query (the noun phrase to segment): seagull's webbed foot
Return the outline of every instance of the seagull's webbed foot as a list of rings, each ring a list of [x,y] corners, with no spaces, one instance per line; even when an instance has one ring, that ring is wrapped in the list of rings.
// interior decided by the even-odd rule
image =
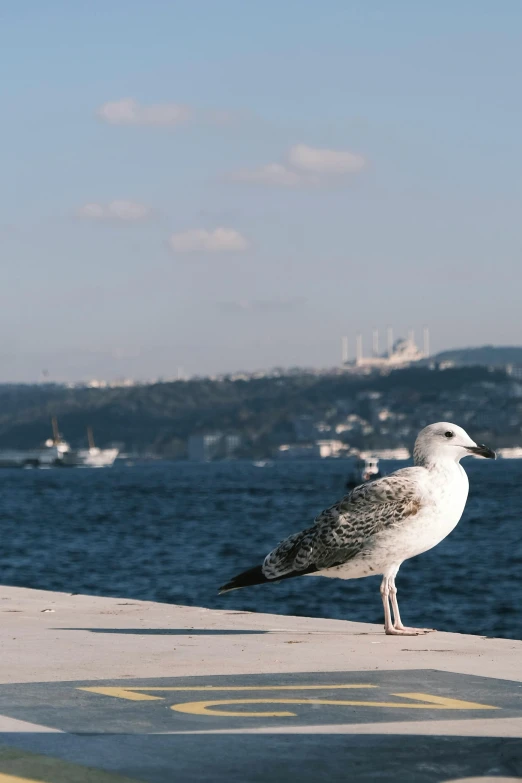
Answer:
[[[424,635],[435,630],[436,629],[424,628],[419,628],[408,627],[402,626],[393,626],[384,630],[387,635],[394,635],[409,636]]]

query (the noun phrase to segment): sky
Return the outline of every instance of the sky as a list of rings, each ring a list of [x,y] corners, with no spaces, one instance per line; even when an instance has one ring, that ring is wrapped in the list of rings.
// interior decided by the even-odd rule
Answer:
[[[371,349],[371,329],[393,326],[396,336],[430,326],[432,349],[522,342],[520,311],[522,224],[522,5],[516,0],[440,0],[436,3],[380,0],[92,0],[88,3],[53,0],[4,0],[0,8],[2,184],[0,195],[0,381],[63,380],[170,377],[286,366],[328,367],[340,362],[341,335],[348,335],[352,355],[357,331],[363,332],[365,353]]]

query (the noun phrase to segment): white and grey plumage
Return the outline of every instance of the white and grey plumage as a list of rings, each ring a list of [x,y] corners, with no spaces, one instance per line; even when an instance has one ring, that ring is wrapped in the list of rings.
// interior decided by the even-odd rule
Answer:
[[[385,633],[396,635],[412,635],[432,630],[407,628],[402,624],[396,594],[395,577],[403,561],[428,550],[442,541],[456,526],[464,509],[468,493],[468,479],[459,459],[472,454],[494,459],[495,453],[485,446],[476,444],[461,427],[447,422],[428,425],[418,434],[414,449],[414,467],[399,470],[385,477],[357,487],[341,500],[321,513],[310,527],[284,540],[265,557],[263,564],[240,574],[219,590],[224,592],[256,584],[279,581],[288,578],[310,574],[345,579],[382,575],[381,592],[384,609]]]

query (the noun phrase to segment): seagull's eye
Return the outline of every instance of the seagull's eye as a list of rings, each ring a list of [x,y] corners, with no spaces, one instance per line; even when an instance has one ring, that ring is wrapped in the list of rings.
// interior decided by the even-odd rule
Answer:
[[[445,433],[445,437],[448,438],[452,438],[454,435],[455,434],[451,431],[446,431]]]

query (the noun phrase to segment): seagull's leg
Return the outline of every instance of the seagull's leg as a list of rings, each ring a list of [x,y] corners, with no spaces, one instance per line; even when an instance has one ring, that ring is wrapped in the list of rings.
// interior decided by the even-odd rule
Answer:
[[[394,622],[394,627],[398,629],[405,629],[401,619],[400,614],[397,597],[397,589],[395,583],[395,577],[392,577],[390,587],[390,598],[392,607]]]
[[[380,589],[384,610],[385,632],[388,635],[394,635],[409,636],[424,634],[429,629],[423,629],[407,628],[402,625],[399,612],[393,575],[384,575],[382,580]],[[394,625],[390,608],[390,595],[391,597],[395,620]],[[395,589],[392,592],[392,584]]]
[[[384,611],[384,625],[386,634],[395,634],[397,632],[393,624],[389,601],[390,591],[389,578],[385,575],[382,580],[380,587],[380,591],[382,599]]]
[[[409,628],[404,626],[401,619],[399,609],[397,597],[397,589],[395,583],[395,578],[398,568],[390,579],[390,585],[389,589],[394,621],[394,628],[399,631],[410,632],[413,634],[420,634],[427,633],[435,629],[423,628]]]

